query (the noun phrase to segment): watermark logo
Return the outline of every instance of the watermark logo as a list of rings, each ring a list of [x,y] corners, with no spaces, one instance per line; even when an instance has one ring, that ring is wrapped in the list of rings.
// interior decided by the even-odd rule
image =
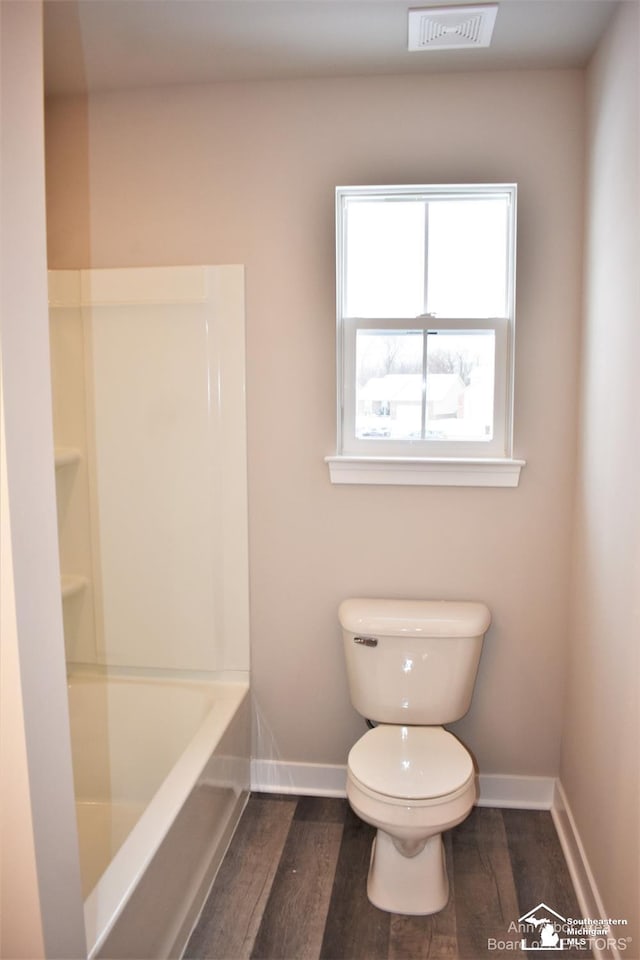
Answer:
[[[530,944],[527,937],[521,938],[521,950],[564,950],[563,942],[560,935],[567,920],[554,910],[542,902],[518,919],[518,931],[528,933],[532,931],[537,939]]]
[[[568,950],[601,951],[612,949],[622,952],[628,948],[632,941],[632,937],[618,936],[628,924],[628,920],[622,919],[585,917],[581,918],[564,917],[551,907],[542,902],[521,916],[518,920],[510,922],[505,939],[489,937],[487,942],[488,950],[533,952],[538,951],[559,951]]]

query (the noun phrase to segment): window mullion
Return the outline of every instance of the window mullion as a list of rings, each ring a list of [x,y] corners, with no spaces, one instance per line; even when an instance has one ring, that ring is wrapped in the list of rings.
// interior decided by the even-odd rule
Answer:
[[[428,373],[427,369],[428,351],[428,340],[429,330],[423,330],[423,344],[422,367],[422,398],[421,421],[421,439],[425,440],[427,431],[427,379]]]
[[[428,310],[429,284],[429,202],[425,200],[424,207],[424,272],[423,295],[423,315],[427,315]],[[427,341],[428,335],[428,330],[423,330],[422,380],[421,436],[422,441],[426,439],[427,429],[427,375],[428,345]]]
[[[423,296],[423,307],[422,311],[423,315],[427,315],[428,309],[428,293],[429,271],[429,259],[428,255],[429,249],[429,203],[425,200],[424,245],[424,263]]]

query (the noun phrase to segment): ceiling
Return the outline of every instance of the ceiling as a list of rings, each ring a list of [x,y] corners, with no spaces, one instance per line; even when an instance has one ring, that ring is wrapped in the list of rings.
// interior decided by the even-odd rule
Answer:
[[[616,5],[615,0],[501,0],[491,46],[485,49],[407,52],[407,12],[409,8],[451,5],[407,0],[45,0],[45,86],[48,94],[69,94],[172,84],[219,82],[223,81],[420,73],[436,71],[519,68],[579,67],[585,65],[597,44]]]

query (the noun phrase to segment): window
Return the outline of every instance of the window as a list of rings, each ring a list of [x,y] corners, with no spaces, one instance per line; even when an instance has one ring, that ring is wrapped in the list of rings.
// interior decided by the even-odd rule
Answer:
[[[343,187],[337,188],[337,287],[339,424],[338,455],[329,459],[333,482],[358,482],[343,478],[354,473],[355,460],[374,465],[379,475],[399,477],[400,460],[407,463],[410,480],[368,479],[360,482],[444,482],[436,480],[417,481],[415,466],[439,465],[435,473],[451,475],[452,462],[472,464],[477,478],[479,460],[492,467],[483,474],[496,476],[495,465],[521,466],[511,459],[513,381],[516,185],[453,186]],[[501,473],[500,485],[513,485],[514,469]]]

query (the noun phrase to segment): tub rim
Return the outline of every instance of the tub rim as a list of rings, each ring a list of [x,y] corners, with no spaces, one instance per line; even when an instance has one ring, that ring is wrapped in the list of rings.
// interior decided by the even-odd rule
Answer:
[[[84,918],[88,960],[94,957],[106,940],[167,834],[227,729],[249,694],[250,686],[247,672],[241,671],[205,676],[147,673],[140,671],[82,671],[71,674],[67,682],[129,682],[133,685],[142,683],[160,686],[168,684],[214,689],[215,696],[201,724],[195,731],[186,748],[168,772],[133,828],[84,902]]]

